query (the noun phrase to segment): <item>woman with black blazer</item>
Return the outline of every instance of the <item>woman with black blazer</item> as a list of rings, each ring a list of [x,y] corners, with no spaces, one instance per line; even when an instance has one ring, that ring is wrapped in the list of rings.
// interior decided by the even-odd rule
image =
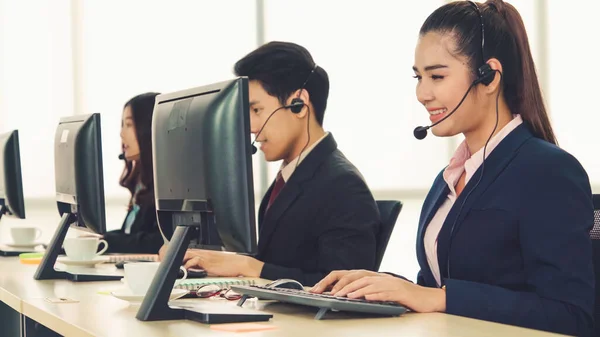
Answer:
[[[163,239],[157,224],[154,195],[154,190],[151,133],[152,118],[155,98],[159,93],[146,93],[134,97],[125,104],[122,117],[121,132],[122,149],[125,166],[119,183],[130,191],[131,197],[128,207],[128,212],[121,229],[108,232],[103,236],[108,243],[108,253],[142,253],[157,254],[163,243]]]
[[[413,67],[417,81],[416,96],[430,114],[432,134],[442,137],[463,134],[465,138],[448,165],[435,179],[423,205],[418,227],[417,254],[420,270],[415,284],[394,275],[363,271],[336,271],[319,282],[312,291],[321,292],[331,287],[334,295],[398,302],[417,312],[440,312],[577,336],[590,336],[593,327],[594,279],[589,232],[593,225],[592,193],[586,172],[575,158],[558,147],[543,101],[524,25],[518,11],[511,5],[499,0],[478,4],[467,1],[452,2],[441,7],[429,16],[421,28]],[[423,139],[428,128],[420,127],[415,130],[415,137]]]

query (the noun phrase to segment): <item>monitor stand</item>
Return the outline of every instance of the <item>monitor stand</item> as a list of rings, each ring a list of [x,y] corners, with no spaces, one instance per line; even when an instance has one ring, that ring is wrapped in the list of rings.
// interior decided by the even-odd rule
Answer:
[[[135,317],[142,321],[151,321],[185,319],[191,320],[206,324],[221,323],[247,322],[268,321],[274,315],[247,311],[236,307],[226,313],[221,310],[211,310],[210,306],[198,309],[171,308],[168,304],[170,296],[186,251],[194,233],[205,221],[214,221],[212,213],[200,212],[201,223],[178,224],[169,243],[165,256],[161,262],[152,282]],[[172,214],[175,219],[176,214]],[[236,309],[240,309],[236,314]]]
[[[61,250],[62,246],[70,225],[77,220],[77,216],[72,213],[63,213],[63,214],[57,229],[44,254],[40,264],[34,275],[34,279],[39,280],[66,279],[76,282],[87,281],[108,281],[119,280],[124,276],[120,275],[111,275],[74,273],[66,271],[55,270],[54,266]]]

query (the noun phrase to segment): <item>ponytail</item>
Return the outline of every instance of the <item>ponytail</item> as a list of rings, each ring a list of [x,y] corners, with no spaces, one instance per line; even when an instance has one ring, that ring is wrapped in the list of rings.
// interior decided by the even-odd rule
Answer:
[[[486,4],[496,9],[497,13],[504,19],[511,34],[514,38],[517,55],[517,59],[516,80],[513,86],[504,85],[505,98],[509,107],[513,113],[519,113],[528,125],[535,136],[554,144],[558,144],[550,122],[544,102],[533,59],[529,44],[528,38],[522,18],[514,6],[501,0],[488,0]]]

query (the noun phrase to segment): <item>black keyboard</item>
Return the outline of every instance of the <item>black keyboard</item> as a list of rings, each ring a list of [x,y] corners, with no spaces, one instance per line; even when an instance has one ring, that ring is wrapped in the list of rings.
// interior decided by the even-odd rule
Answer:
[[[407,311],[407,308],[395,302],[369,301],[362,299],[352,299],[345,297],[337,297],[326,294],[316,294],[301,290],[282,288],[269,288],[262,286],[242,286],[232,285],[231,289],[239,294],[244,295],[238,304],[240,307],[248,297],[255,297],[262,299],[271,300],[320,308],[320,310],[315,319],[321,319],[327,311],[331,310],[338,311],[345,311],[390,316],[399,316]]]

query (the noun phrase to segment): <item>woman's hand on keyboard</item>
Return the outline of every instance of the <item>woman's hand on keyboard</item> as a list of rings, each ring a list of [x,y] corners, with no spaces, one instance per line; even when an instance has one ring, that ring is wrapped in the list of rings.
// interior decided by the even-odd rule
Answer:
[[[366,276],[355,280],[336,292],[331,291],[333,296],[339,296],[351,298],[363,298],[369,301],[391,301],[399,303],[417,312],[444,312],[446,309],[446,295],[445,290],[437,288],[424,287],[402,279],[388,275],[384,276],[382,274],[374,276]]]
[[[368,276],[373,276],[392,277],[386,274],[381,274],[376,272],[365,270],[340,270],[338,271],[334,271],[317,283],[310,291],[314,293],[323,293],[329,289],[332,294],[336,293],[347,285],[361,278]]]

